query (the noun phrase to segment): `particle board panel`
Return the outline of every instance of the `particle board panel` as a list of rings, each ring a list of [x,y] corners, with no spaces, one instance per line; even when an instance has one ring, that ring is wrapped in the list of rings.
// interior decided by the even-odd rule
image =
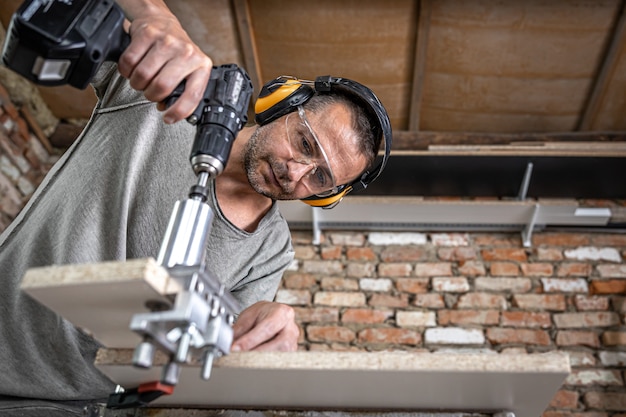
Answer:
[[[134,347],[140,340],[139,336],[129,330],[130,321],[134,314],[148,311],[145,305],[145,301],[157,301],[169,304],[168,294],[169,274],[150,258],[119,262],[107,262],[92,264],[64,265],[35,268],[29,269],[25,275],[22,284],[22,290],[41,303],[84,330],[107,347]]]
[[[184,365],[174,394],[154,401],[155,406],[249,409],[403,410],[512,411],[519,417],[535,417],[543,411],[570,371],[568,354],[558,352],[535,355],[463,354],[395,352],[240,352],[216,359],[210,380],[200,380],[200,363]],[[165,354],[156,354],[154,366],[148,370],[132,367],[132,353],[139,340],[127,327],[132,315],[143,310],[145,301],[157,298],[164,302],[175,289],[166,272],[150,258],[120,262],[43,267],[30,269],[25,276],[22,288],[29,294],[76,325],[85,328],[107,347],[98,352],[95,365],[114,381],[125,388],[133,388],[142,383],[159,380]]]
[[[528,355],[385,352],[300,352],[240,352],[219,358],[214,364],[211,377],[207,382],[200,379],[200,365],[192,365],[183,367],[180,380],[173,395],[159,398],[154,406],[189,406],[205,408],[331,410],[487,411],[512,411],[518,417],[535,417],[541,414],[570,371],[569,356],[560,352]],[[160,378],[160,367],[155,366],[148,370],[136,369],[129,365],[132,352],[102,349],[95,362],[99,369],[123,387],[134,387],[141,383]]]

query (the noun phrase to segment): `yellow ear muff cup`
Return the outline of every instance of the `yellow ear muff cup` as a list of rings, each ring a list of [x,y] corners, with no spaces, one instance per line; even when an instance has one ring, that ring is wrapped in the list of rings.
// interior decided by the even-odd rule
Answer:
[[[326,197],[319,197],[315,196],[304,199],[301,199],[301,201],[313,207],[331,208],[332,207],[341,201],[341,200],[353,187],[347,187],[341,191],[336,194]]]
[[[276,105],[278,103],[284,100],[296,91],[302,84],[298,82],[289,82],[284,84],[278,88],[274,91],[266,95],[260,97],[256,100],[254,109],[256,114],[262,113]]]

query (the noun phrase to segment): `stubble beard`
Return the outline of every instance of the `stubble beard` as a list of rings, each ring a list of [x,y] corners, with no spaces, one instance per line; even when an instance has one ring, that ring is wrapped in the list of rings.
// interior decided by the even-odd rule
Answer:
[[[285,200],[294,199],[284,189],[287,184],[282,179],[287,173],[283,171],[283,166],[270,154],[263,150],[268,148],[267,144],[271,139],[266,126],[259,126],[252,134],[246,146],[244,157],[244,166],[249,184],[258,193],[273,200]],[[274,173],[281,184],[281,188],[280,192],[273,192],[265,189],[266,181],[259,169],[264,162],[267,162],[274,171]]]

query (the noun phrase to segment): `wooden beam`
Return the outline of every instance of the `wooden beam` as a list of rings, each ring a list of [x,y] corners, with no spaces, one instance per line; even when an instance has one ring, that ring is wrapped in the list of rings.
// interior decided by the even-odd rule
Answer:
[[[416,45],[414,61],[414,67],[412,91],[409,107],[409,131],[418,131],[420,124],[421,103],[423,91],[423,86],[429,36],[431,9],[431,0],[420,0]]]
[[[405,131],[393,131],[393,151],[408,151],[427,150],[430,146],[471,145],[507,145],[526,142],[533,143],[566,142],[619,142],[626,141],[626,132],[558,132],[505,134],[493,133],[459,132]]]
[[[251,79],[255,89],[255,97],[257,96],[262,84],[262,75],[257,52],[250,12],[247,0],[232,0],[233,9],[234,9],[237,27],[241,45],[245,68]]]
[[[576,130],[583,131],[591,129],[598,113],[602,101],[610,84],[611,79],[617,67],[620,50],[626,42],[626,0],[622,0],[617,10],[616,22],[599,70],[595,78],[587,100],[581,116],[577,124]]]

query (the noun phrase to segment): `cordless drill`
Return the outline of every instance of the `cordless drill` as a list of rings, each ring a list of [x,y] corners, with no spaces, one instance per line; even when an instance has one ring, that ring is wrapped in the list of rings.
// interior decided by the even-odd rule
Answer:
[[[167,269],[176,284],[173,305],[146,313],[135,314],[129,327],[144,338],[137,347],[132,361],[137,367],[151,367],[156,348],[164,350],[171,360],[163,369],[161,381],[170,386],[177,384],[181,365],[193,357],[203,362],[202,379],[209,379],[213,357],[228,353],[232,342],[232,323],[240,308],[235,299],[209,271],[205,262],[205,251],[212,225],[213,213],[206,201],[208,197],[208,183],[222,172],[227,162],[235,137],[247,121],[247,112],[253,88],[247,73],[235,64],[213,67],[202,101],[186,120],[197,127],[190,157],[191,165],[198,182],[192,186],[187,198],[176,203],[157,258],[158,262]],[[35,83],[46,86],[69,85],[83,90],[105,61],[116,61],[131,41],[123,26],[125,14],[113,0],[26,0],[12,16],[2,53],[2,60],[5,65]],[[120,408],[136,405],[128,402],[131,397],[121,394],[110,398],[110,408]],[[164,102],[171,106],[185,90],[184,80]]]

